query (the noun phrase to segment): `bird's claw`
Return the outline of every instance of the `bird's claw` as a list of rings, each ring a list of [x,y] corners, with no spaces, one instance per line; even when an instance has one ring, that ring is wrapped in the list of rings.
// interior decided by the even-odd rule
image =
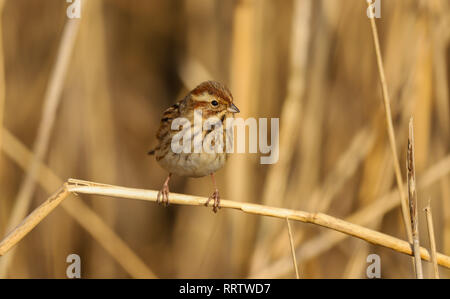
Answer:
[[[157,198],[157,203],[159,204],[163,204],[166,208],[169,204],[169,188],[167,184],[164,184],[162,188],[158,193]]]
[[[213,212],[215,213],[221,208],[220,205],[220,195],[218,190],[215,190],[213,194],[210,196],[205,204],[205,206],[208,206],[210,201],[213,200],[214,200],[213,207]]]

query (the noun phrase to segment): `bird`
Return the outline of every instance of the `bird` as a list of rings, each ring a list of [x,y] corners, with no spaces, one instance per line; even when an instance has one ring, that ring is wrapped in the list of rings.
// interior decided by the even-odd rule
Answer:
[[[211,175],[214,191],[205,204],[206,207],[213,200],[213,212],[216,213],[220,207],[220,195],[215,180],[214,173],[223,167],[230,153],[223,146],[233,145],[233,131],[228,131],[224,134],[218,134],[217,127],[224,129],[226,121],[234,119],[234,114],[241,112],[233,102],[233,97],[229,89],[224,85],[216,81],[206,81],[201,83],[193,89],[182,99],[165,110],[162,115],[156,137],[158,144],[154,149],[148,152],[149,155],[154,155],[159,165],[169,173],[157,196],[157,202],[167,206],[169,202],[169,182],[173,174],[181,176],[198,178]],[[184,143],[182,150],[174,148],[181,139],[181,135],[184,141],[188,140],[187,147]],[[201,115],[202,126],[195,126],[196,115]],[[214,125],[214,130],[210,128],[204,129],[204,122],[210,122],[210,126]],[[186,120],[191,124],[187,129],[175,125],[186,124]],[[202,147],[197,147],[201,151],[196,151],[196,141],[201,141]],[[204,141],[209,141],[209,145],[205,147]],[[214,149],[208,151],[203,149]]]

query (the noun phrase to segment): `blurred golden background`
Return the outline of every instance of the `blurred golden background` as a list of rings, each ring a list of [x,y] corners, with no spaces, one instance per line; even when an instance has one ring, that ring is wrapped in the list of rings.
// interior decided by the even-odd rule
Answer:
[[[162,112],[200,82],[212,79],[222,82],[230,88],[242,117],[280,118],[280,161],[273,165],[260,165],[258,154],[234,154],[216,177],[223,198],[289,208],[323,212],[406,240],[396,189],[393,155],[390,148],[372,34],[365,0],[82,0],[81,19],[69,19],[65,13],[70,4],[62,0],[1,0],[0,5],[0,119],[2,126],[0,141],[0,233],[2,237],[70,177],[117,185],[159,190],[167,174],[147,152],[156,143],[155,136]],[[9,256],[0,258],[0,278],[66,278],[67,256],[76,252],[81,258],[82,278],[158,277],[163,278],[294,278],[286,222],[279,219],[259,217],[224,209],[215,214],[210,209],[172,205],[167,208],[146,202],[83,195],[70,197],[26,237]],[[450,179],[447,171],[435,176],[431,170],[448,166],[450,134],[449,86],[450,32],[450,3],[446,0],[381,0],[381,18],[376,19],[391,103],[396,142],[404,180],[409,117],[414,116],[421,245],[430,248],[423,209],[431,198],[438,251],[450,255]],[[410,257],[316,226],[292,222],[300,276],[306,278],[366,278],[367,255],[374,253],[381,257],[382,278],[410,278],[414,276]],[[194,179],[173,176],[171,192],[209,196],[213,189],[209,178]],[[33,150],[46,166],[43,170],[31,162]],[[424,262],[425,277],[431,277],[432,267]],[[450,278],[450,272],[441,267],[441,277]]]

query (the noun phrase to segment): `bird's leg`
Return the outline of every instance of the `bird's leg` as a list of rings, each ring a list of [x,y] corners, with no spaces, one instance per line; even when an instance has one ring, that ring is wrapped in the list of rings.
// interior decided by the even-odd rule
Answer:
[[[205,206],[209,206],[208,205],[211,200],[214,200],[213,207],[213,212],[216,213],[220,207],[220,197],[218,188],[217,188],[213,172],[211,175],[211,176],[215,191],[214,192],[208,199],[206,203],[205,202]]]
[[[167,207],[169,204],[169,184],[168,184],[172,174],[170,172],[169,174],[163,185],[162,189],[158,192],[157,198],[157,202],[158,204],[162,203],[163,205]]]

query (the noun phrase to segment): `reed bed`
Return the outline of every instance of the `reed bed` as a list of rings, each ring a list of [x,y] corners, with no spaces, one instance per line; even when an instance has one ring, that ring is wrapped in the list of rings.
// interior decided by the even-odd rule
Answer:
[[[407,167],[409,120],[414,117],[415,213],[422,261],[423,278],[449,278],[450,232],[450,111],[449,90],[450,4],[445,0],[413,1],[381,1],[381,19],[368,19],[366,0],[252,0],[232,1],[210,0],[107,0],[83,1],[81,19],[67,19],[65,0],[25,1],[0,0],[0,240],[0,278],[65,278],[68,254],[80,254],[84,278],[247,278],[365,278],[368,254],[380,255],[383,278],[416,278],[412,260],[412,234],[408,201]],[[274,165],[259,164],[260,154],[234,154],[216,177],[225,207],[216,214],[200,206],[213,189],[208,178],[193,179],[174,176],[171,186],[173,204],[166,208],[152,204],[166,174],[146,152],[153,146],[161,112],[194,86],[206,79],[219,80],[229,86],[243,117],[280,118],[280,160]],[[104,196],[135,198],[143,200],[110,199]],[[85,181],[66,181],[71,176]]]

